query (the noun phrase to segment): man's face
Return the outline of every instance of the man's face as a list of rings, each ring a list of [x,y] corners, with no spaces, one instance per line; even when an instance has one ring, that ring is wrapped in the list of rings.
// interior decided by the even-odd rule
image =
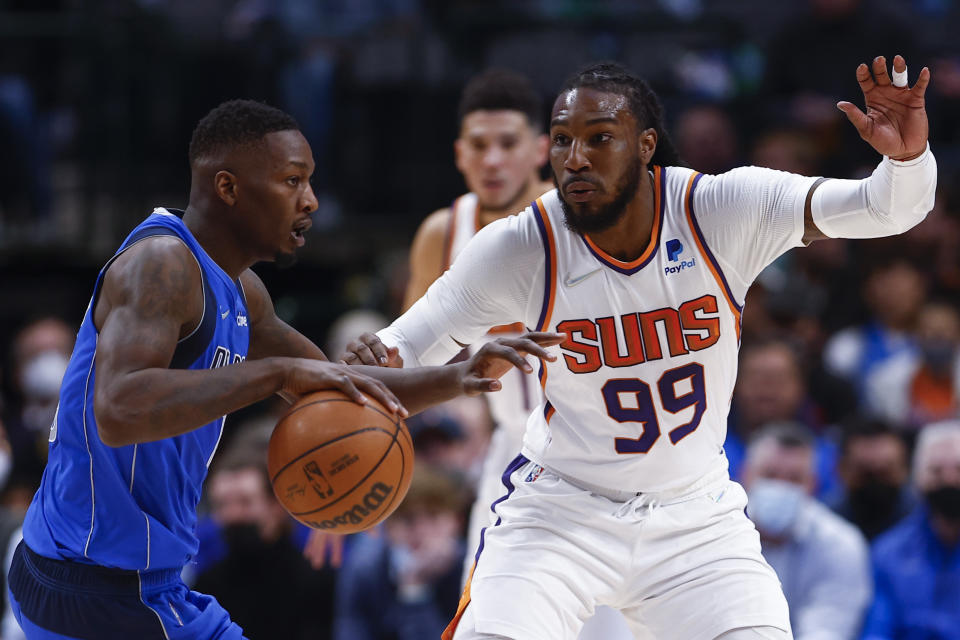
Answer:
[[[500,210],[514,203],[526,189],[532,180],[537,180],[537,172],[545,162],[545,137],[535,133],[526,115],[518,111],[506,110],[477,110],[466,115],[461,124],[460,136],[455,143],[456,165],[463,175],[468,188],[478,196],[481,207],[492,210]]]
[[[925,493],[943,487],[955,487],[960,488],[960,438],[953,438],[941,441],[935,446],[930,446],[921,459],[922,463],[916,471],[916,483],[921,492]]]
[[[787,346],[774,344],[749,350],[744,356],[736,388],[737,405],[745,422],[750,428],[769,421],[793,419],[803,400],[805,390],[795,357]]]
[[[263,138],[263,143],[253,148],[239,150],[231,160],[236,166],[231,168],[236,177],[236,215],[245,222],[247,242],[257,250],[259,259],[289,264],[293,262],[295,250],[304,244],[304,234],[311,225],[310,215],[317,207],[317,201],[309,181],[314,169],[314,163],[309,145],[299,130],[289,130],[269,133]]]
[[[845,485],[852,490],[873,483],[879,483],[893,487],[901,487],[906,481],[909,473],[906,448],[903,442],[892,433],[852,438],[849,443],[840,465],[840,473]]]
[[[775,480],[802,487],[806,493],[811,494],[815,484],[813,464],[813,452],[807,447],[786,447],[773,440],[767,440],[757,444],[757,449],[749,460],[745,480],[745,484],[749,485],[758,479]]]
[[[213,516],[221,525],[260,523],[266,519],[269,506],[269,498],[261,475],[256,469],[242,469],[234,471],[222,471],[214,474],[210,480],[208,492]]]
[[[552,110],[550,132],[550,161],[565,213],[567,226],[580,233],[601,231],[614,225],[624,214],[627,206],[637,195],[640,176],[655,149],[655,134],[651,143],[641,144],[641,135],[648,137],[650,130],[640,133],[625,96],[584,88],[576,88],[564,92],[557,99]]]

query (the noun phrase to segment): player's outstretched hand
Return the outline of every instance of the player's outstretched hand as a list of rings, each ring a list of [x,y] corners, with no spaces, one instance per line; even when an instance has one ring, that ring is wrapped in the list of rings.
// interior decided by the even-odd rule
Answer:
[[[342,561],[345,536],[318,530],[311,530],[308,539],[303,551],[303,555],[310,563],[313,569],[318,570],[323,568],[329,562],[329,567],[340,568]]]
[[[395,347],[386,347],[375,333],[364,333],[357,339],[348,343],[345,353],[340,356],[338,360],[343,364],[354,365],[360,364],[374,366],[382,366],[398,368],[402,368],[403,360],[399,355],[399,350]]]
[[[926,147],[928,136],[928,121],[925,109],[925,91],[930,81],[930,70],[925,66],[921,71],[914,86],[910,87],[906,78],[907,66],[903,56],[896,55],[893,62],[894,78],[888,73],[886,59],[880,55],[872,61],[872,68],[860,63],[856,71],[856,77],[864,96],[866,114],[850,102],[842,101],[837,104],[856,128],[863,139],[879,152],[895,160],[910,160],[922,154]]]
[[[524,356],[528,354],[549,361],[556,361],[556,356],[548,352],[545,348],[562,343],[568,337],[565,333],[531,332],[516,338],[499,338],[483,345],[467,362],[463,363],[464,369],[463,385],[464,393],[468,395],[476,395],[480,393],[497,391],[501,389],[500,377],[515,366],[526,374],[533,373],[533,368]]]
[[[281,391],[298,397],[313,391],[335,389],[342,392],[359,404],[366,404],[369,396],[381,403],[388,411],[405,417],[409,414],[400,401],[388,387],[380,381],[358,372],[350,366],[311,359],[297,358],[288,370]]]

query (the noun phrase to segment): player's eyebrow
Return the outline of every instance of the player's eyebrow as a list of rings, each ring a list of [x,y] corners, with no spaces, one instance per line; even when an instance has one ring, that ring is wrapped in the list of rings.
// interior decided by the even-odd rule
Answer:
[[[302,169],[306,170],[309,168],[307,163],[302,161],[290,160],[289,162],[288,160],[288,165],[292,165]]]
[[[585,123],[587,126],[604,123],[619,123],[618,117],[610,113],[605,113],[605,114],[592,117],[586,120]],[[566,124],[569,119],[565,116],[557,116],[551,120],[550,126],[558,126]]]

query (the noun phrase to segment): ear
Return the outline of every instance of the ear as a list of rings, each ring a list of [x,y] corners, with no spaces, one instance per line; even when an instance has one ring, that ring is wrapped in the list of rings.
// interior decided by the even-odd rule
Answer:
[[[540,169],[547,163],[549,148],[549,136],[545,134],[540,134],[536,139],[535,145],[536,145],[537,165]]]
[[[214,189],[219,198],[229,206],[235,205],[238,197],[238,183],[235,175],[230,172],[225,170],[220,170],[214,177]]]
[[[464,169],[462,166],[462,157],[464,152],[464,148],[465,142],[460,136],[454,142],[454,148],[455,164],[458,170],[462,173],[464,173]]]
[[[656,130],[652,128],[647,128],[639,134],[640,158],[644,165],[649,166],[651,160],[655,152],[658,138]]]

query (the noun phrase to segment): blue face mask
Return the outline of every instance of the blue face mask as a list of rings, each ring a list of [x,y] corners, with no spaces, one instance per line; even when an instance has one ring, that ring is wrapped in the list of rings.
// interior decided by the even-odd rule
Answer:
[[[760,478],[754,481],[748,494],[747,514],[753,521],[760,532],[766,536],[774,538],[782,538],[786,536],[796,520],[806,494],[803,487],[784,481]]]

